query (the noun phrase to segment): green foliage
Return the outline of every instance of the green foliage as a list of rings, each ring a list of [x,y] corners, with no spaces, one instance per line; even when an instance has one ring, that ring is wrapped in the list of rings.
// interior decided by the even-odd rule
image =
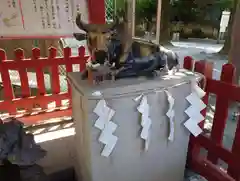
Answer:
[[[137,19],[142,20],[151,21],[153,17],[156,17],[157,9],[157,0],[137,0],[136,5],[136,15]]]
[[[218,25],[221,16],[221,12],[225,10],[231,10],[231,9],[233,5],[233,0],[171,0],[171,20],[174,21],[181,21],[185,23],[195,22],[204,23],[209,23]],[[157,4],[158,0],[136,0],[136,21],[140,22],[143,21],[152,21],[152,18],[156,17],[157,9]],[[124,5],[124,0],[117,0],[117,7],[123,9]]]
[[[222,10],[222,11],[225,10],[231,10],[233,7],[234,0],[219,0],[215,2],[215,6]]]
[[[136,0],[136,11],[135,9],[136,17],[136,21],[140,21],[138,22],[145,21],[151,21],[153,17],[156,17],[157,7],[157,0]],[[116,0],[117,9],[120,10],[124,9],[124,0]]]
[[[177,21],[181,21],[185,23],[193,22],[197,22],[203,24],[205,23],[210,24],[219,24],[219,21],[221,16],[221,12],[225,10],[229,10],[232,8],[233,4],[233,0],[174,0],[172,6],[172,20]]]
[[[116,5],[117,9],[124,9],[124,0],[116,0]]]

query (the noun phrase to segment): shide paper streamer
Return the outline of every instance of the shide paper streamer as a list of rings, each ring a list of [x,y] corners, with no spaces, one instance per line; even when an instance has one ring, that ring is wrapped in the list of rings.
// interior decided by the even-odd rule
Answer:
[[[198,86],[197,81],[192,81],[192,93],[188,96],[186,97],[187,101],[191,104],[185,111],[185,112],[189,117],[189,118],[184,124],[185,127],[196,137],[200,134],[202,133],[202,129],[200,128],[198,124],[204,119],[203,115],[201,113],[202,110],[206,108],[206,106],[202,100],[201,100],[205,95],[206,93]]]
[[[150,136],[150,129],[152,122],[152,121],[149,116],[149,105],[147,101],[147,97],[143,95],[141,95],[134,99],[137,103],[140,99],[141,100],[139,106],[137,108],[138,111],[141,115],[141,124],[142,128],[140,136],[145,142],[145,151],[147,151],[149,146]]]
[[[169,91],[165,90],[164,92],[166,93],[168,102],[169,103],[169,107],[167,112],[166,114],[169,119],[169,126],[170,124],[169,129],[170,127],[169,133],[168,140],[172,142],[173,140],[174,142],[174,135],[175,129],[174,124],[175,126],[174,121],[174,119],[175,113],[173,108],[174,104],[174,99],[172,95]]]
[[[108,107],[105,100],[100,100],[94,110],[94,114],[95,112],[99,117],[95,123],[95,125],[94,126],[102,131],[98,141],[106,145],[102,151],[101,155],[105,157],[109,157],[113,150],[118,140],[118,137],[114,135],[113,134],[117,128],[117,125],[111,121],[112,117],[114,116],[115,112],[114,110]]]

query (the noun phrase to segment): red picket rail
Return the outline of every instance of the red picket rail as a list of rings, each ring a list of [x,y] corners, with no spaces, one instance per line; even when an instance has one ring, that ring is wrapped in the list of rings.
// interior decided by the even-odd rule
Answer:
[[[223,65],[220,80],[212,80],[212,74],[213,68],[212,64],[204,61],[197,61],[196,64],[191,57],[185,57],[184,62],[184,68],[192,70],[195,64],[194,71],[204,74],[206,78],[205,86],[206,95],[203,99],[204,103],[208,104],[209,93],[215,94],[217,98],[216,99],[216,103],[215,112],[214,116],[212,129],[211,133],[209,137],[204,133],[195,138],[196,137],[191,136],[189,145],[188,160],[188,166],[192,169],[200,174],[210,181],[240,181],[240,119],[238,119],[234,140],[231,151],[223,147],[223,139],[228,113],[229,102],[240,102],[240,87],[232,83],[235,77],[235,67],[231,64],[227,64]],[[228,167],[227,171],[224,171],[217,166],[217,164],[220,159],[227,163]],[[206,157],[200,155],[200,148],[205,148],[208,152]],[[203,109],[202,113],[205,117],[207,111]],[[200,126],[203,126],[204,120],[203,121]]]
[[[80,47],[78,51],[78,56],[71,56],[71,48],[64,48],[64,57],[57,57],[56,48],[49,48],[49,57],[45,58],[40,57],[40,49],[36,48],[32,49],[32,56],[29,60],[24,57],[24,51],[20,49],[15,50],[16,60],[7,60],[6,54],[4,50],[0,49],[0,72],[2,80],[4,100],[0,101],[0,111],[5,111],[8,116],[14,116],[28,124],[34,124],[36,121],[65,116],[71,116],[71,103],[67,106],[62,105],[62,100],[71,99],[71,89],[68,83],[68,92],[60,92],[60,85],[58,65],[65,65],[67,73],[73,71],[72,65],[76,64],[80,64],[80,70],[84,70],[86,61],[89,57],[85,55],[85,47]],[[210,181],[240,181],[240,118],[238,122],[233,144],[231,151],[223,147],[222,142],[227,119],[228,105],[230,101],[240,102],[240,88],[232,83],[235,76],[235,69],[233,65],[229,64],[225,64],[222,69],[221,77],[220,81],[212,79],[213,64],[202,61],[195,62],[191,57],[185,57],[184,64],[184,68],[205,74],[206,79],[201,82],[201,86],[205,88],[206,94],[203,100],[208,105],[208,98],[210,93],[216,94],[217,98],[213,125],[210,137],[207,137],[204,133],[197,137],[190,136],[188,159],[188,166],[195,171],[206,178]],[[21,98],[15,98],[10,77],[9,70],[18,70],[21,84]],[[31,96],[27,71],[28,68],[35,69],[37,80],[37,96]],[[49,67],[51,74],[51,83],[52,93],[47,95],[44,80],[44,68]],[[219,158],[228,164],[228,168],[226,172],[222,171],[217,165]],[[200,148],[205,148],[208,152],[206,157],[200,155]],[[50,110],[46,107],[48,103],[55,102],[56,106]],[[201,112],[205,117],[206,113],[206,109]],[[204,119],[200,125],[203,128]],[[34,108],[38,105],[38,110]],[[20,111],[19,108],[25,108]]]
[[[8,116],[12,116],[17,117],[25,123],[31,124],[36,123],[36,121],[65,116],[71,116],[71,103],[67,106],[62,105],[61,101],[66,100],[70,100],[71,90],[69,83],[67,92],[60,92],[60,85],[58,65],[66,65],[66,72],[72,72],[73,70],[72,66],[76,64],[80,65],[80,70],[85,70],[85,64],[89,56],[85,56],[85,48],[81,46],[78,50],[78,56],[71,56],[71,48],[64,48],[64,57],[57,57],[57,50],[52,47],[49,50],[49,57],[44,58],[40,57],[40,48],[32,48],[32,57],[28,59],[24,57],[24,51],[20,49],[15,50],[15,60],[7,60],[6,52],[2,49],[0,49],[0,72],[2,79],[3,90],[4,98],[0,102],[0,111],[5,113],[0,115],[5,117]],[[21,98],[15,98],[11,81],[9,70],[18,70],[21,84]],[[28,74],[27,69],[35,69],[37,82],[37,96],[32,96],[30,91]],[[44,68],[49,68],[51,76],[51,84],[52,94],[46,94],[46,90],[44,82]],[[52,110],[47,109],[47,104],[51,103],[55,101],[55,107],[51,109]]]

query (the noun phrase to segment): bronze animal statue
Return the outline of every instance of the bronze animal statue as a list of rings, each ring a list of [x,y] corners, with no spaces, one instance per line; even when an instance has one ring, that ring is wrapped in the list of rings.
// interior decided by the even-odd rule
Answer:
[[[116,78],[120,78],[143,75],[147,76],[151,76],[155,75],[156,71],[159,71],[163,69],[172,70],[175,66],[178,70],[179,64],[178,57],[176,53],[159,45],[152,42],[140,39],[134,38],[128,36],[127,28],[127,22],[126,18],[117,18],[114,23],[110,24],[96,25],[98,24],[88,24],[84,23],[81,19],[80,13],[76,18],[76,23],[78,27],[86,32],[86,35],[75,33],[74,36],[76,39],[80,41],[86,38],[88,47],[93,57],[93,61],[88,66],[96,67],[101,65],[110,67],[113,71]]]

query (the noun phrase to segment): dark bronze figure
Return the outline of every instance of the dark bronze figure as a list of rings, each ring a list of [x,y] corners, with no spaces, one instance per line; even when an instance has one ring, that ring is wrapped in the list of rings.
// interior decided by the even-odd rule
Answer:
[[[160,71],[164,69],[169,70],[173,69],[175,66],[178,70],[179,64],[178,57],[176,53],[171,50],[167,49],[162,46],[149,41],[133,38],[129,38],[127,30],[127,26],[128,26],[126,18],[116,18],[115,22],[111,24],[105,24],[101,25],[93,24],[87,24],[81,21],[81,15],[79,14],[76,19],[76,23],[78,27],[86,32],[86,35],[75,33],[74,36],[77,40],[83,40],[84,36],[87,40],[87,44],[90,51],[93,57],[93,60],[87,64],[88,69],[84,75],[87,76],[87,72],[91,71],[98,72],[98,76],[100,70],[106,70],[106,68],[98,68],[104,66],[110,68],[108,73],[105,71],[103,76],[106,77],[105,75],[113,75],[116,79],[136,76],[152,76],[156,75],[156,71]]]

